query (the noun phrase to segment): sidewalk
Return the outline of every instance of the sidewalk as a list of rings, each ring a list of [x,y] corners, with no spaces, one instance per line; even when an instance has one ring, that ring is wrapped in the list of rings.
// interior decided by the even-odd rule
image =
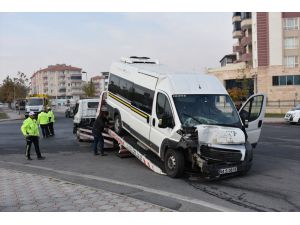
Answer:
[[[163,207],[124,196],[101,190],[48,177],[10,170],[0,168],[0,211],[13,212],[36,212],[40,211],[45,212],[93,212],[114,211],[119,212],[123,211],[146,212],[160,212],[173,211]]]
[[[2,107],[4,108],[0,108],[0,111],[6,113],[9,118],[7,119],[1,119],[0,122],[5,121],[16,120],[20,120],[25,118],[24,113],[24,111],[20,111],[20,115],[19,116],[19,111],[15,111],[6,107]]]
[[[264,119],[264,123],[267,124],[284,124],[286,123],[283,118],[273,117],[265,117]]]

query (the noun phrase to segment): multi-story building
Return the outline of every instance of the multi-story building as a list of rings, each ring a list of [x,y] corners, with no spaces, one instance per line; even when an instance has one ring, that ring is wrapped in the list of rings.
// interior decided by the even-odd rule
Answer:
[[[279,106],[281,101],[281,106],[286,102],[294,102],[295,105],[300,99],[300,69],[299,65],[300,51],[299,43],[300,35],[299,23],[300,17],[300,13],[290,12],[285,13],[275,12],[259,12],[255,13],[245,12],[234,12],[232,17],[233,29],[232,37],[237,40],[233,48],[233,53],[236,56],[226,55],[221,61],[221,68],[208,69],[208,73],[216,75],[224,84],[227,89],[234,87],[239,87],[243,79],[248,79],[250,93],[262,92],[267,94],[268,98],[268,102],[279,102]],[[282,113],[287,110],[285,107],[272,107],[270,103],[266,111],[271,112]]]
[[[101,75],[98,75],[91,78],[92,81],[95,87],[97,97],[98,96],[105,90],[107,90],[108,81],[109,73],[110,72],[101,72]]]
[[[53,98],[64,99],[79,99],[83,95],[82,86],[83,81],[82,80],[82,69],[80,68],[74,67],[70,65],[62,64],[58,64],[54,65],[49,65],[46,69],[41,69],[33,74],[31,78],[31,87],[30,94],[46,94]]]

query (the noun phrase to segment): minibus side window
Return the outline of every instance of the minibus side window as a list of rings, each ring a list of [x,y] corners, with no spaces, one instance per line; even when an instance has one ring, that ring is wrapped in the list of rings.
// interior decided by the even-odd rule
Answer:
[[[173,124],[174,124],[174,121],[170,104],[168,99],[164,94],[160,93],[158,93],[157,98],[156,110],[156,114],[158,119],[163,119],[161,118],[165,117],[169,118],[172,123]],[[170,128],[172,128],[175,126],[173,125],[173,127]]]
[[[110,78],[108,88],[109,91],[116,94],[120,94],[120,78],[119,78],[116,76],[112,74],[110,74]]]
[[[154,91],[151,90],[135,84],[134,83],[133,87],[132,104],[136,107],[142,110],[147,113],[151,114],[152,110],[153,99],[154,95]]]
[[[124,79],[120,78],[120,94],[119,92],[120,96],[121,96],[129,100],[133,99],[132,98],[132,93],[133,83]]]

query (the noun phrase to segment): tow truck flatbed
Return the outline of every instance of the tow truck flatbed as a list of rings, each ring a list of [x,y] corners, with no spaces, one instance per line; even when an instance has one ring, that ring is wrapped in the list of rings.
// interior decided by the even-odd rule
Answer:
[[[141,161],[147,167],[154,172],[158,174],[165,175],[163,164],[159,158],[153,153],[144,149],[137,144],[137,140],[130,135],[129,134],[120,136],[110,129],[106,129],[106,132],[101,133],[103,134],[106,149],[108,144],[112,149],[114,145],[113,140],[119,145],[118,155],[123,158],[124,154],[126,158],[130,154],[131,154]],[[78,140],[81,141],[85,140],[86,141],[93,141],[92,131],[90,127],[85,128],[78,128],[76,135]]]

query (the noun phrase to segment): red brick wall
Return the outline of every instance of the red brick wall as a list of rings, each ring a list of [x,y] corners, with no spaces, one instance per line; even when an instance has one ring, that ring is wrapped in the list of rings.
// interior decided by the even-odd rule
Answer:
[[[257,39],[258,59],[258,66],[268,66],[269,64],[269,28],[268,13],[266,12],[257,12]]]
[[[282,18],[289,18],[300,17],[300,12],[282,12]]]

